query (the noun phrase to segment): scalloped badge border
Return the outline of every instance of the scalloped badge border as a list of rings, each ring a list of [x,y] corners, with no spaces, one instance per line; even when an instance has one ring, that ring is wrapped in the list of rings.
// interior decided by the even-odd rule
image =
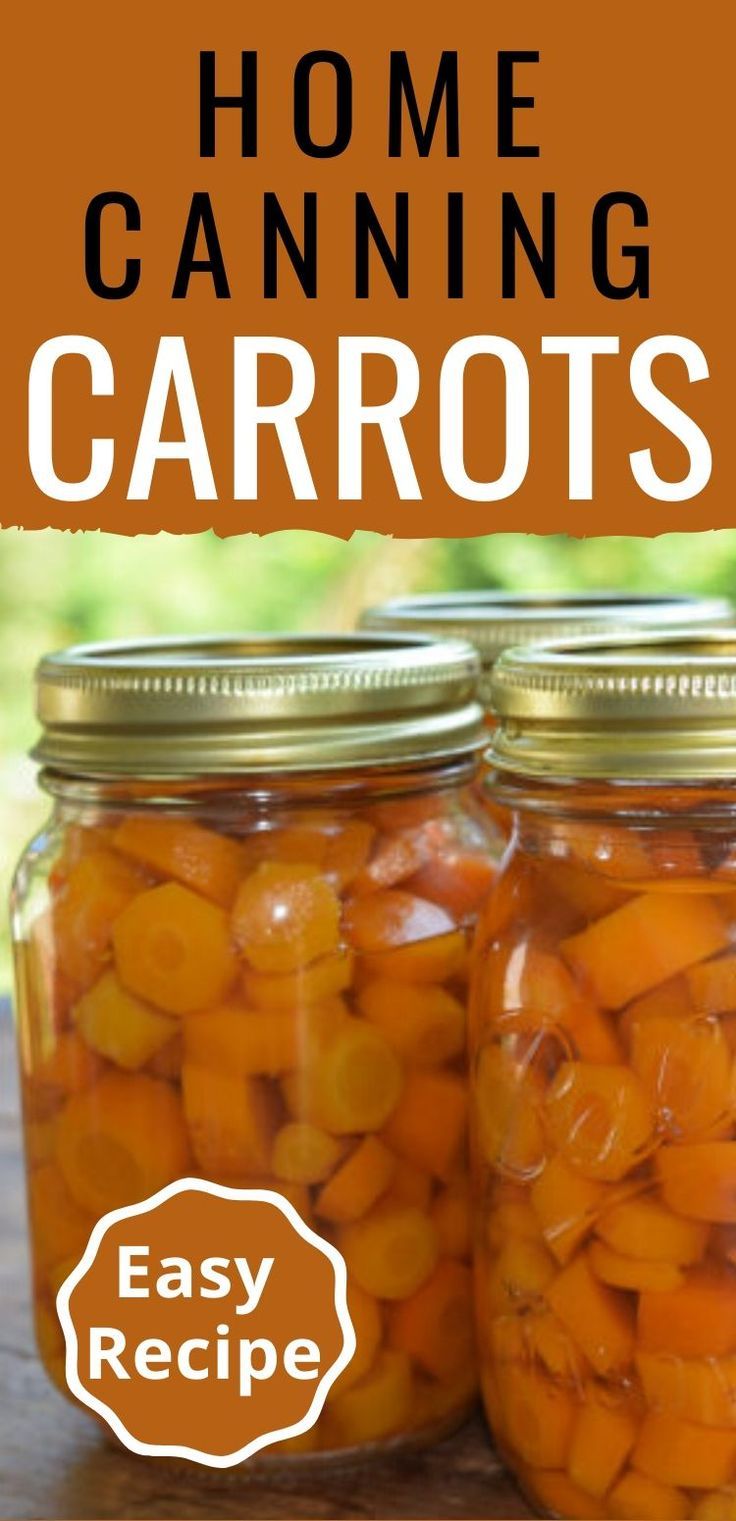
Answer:
[[[347,1268],[343,1257],[336,1247],[322,1238],[303,1221],[293,1205],[281,1195],[266,1189],[238,1189],[196,1178],[183,1178],[170,1183],[143,1201],[108,1212],[94,1226],[81,1259],[59,1289],[56,1302],[66,1346],[65,1374],[70,1391],[80,1401],[104,1419],[124,1446],[140,1456],[179,1457],[218,1469],[230,1468],[244,1462],[264,1447],[302,1434],[311,1429],[320,1416],[329,1390],[353,1358],[356,1348],[356,1338],[347,1303]],[[200,1192],[234,1202],[263,1202],[278,1208],[302,1238],[330,1260],[335,1274],[335,1308],[343,1335],[342,1351],[320,1380],[306,1416],[299,1423],[255,1437],[243,1447],[229,1454],[217,1455],[186,1446],[144,1443],[132,1435],[114,1410],[87,1390],[80,1380],[78,1372],[79,1345],[69,1306],[71,1293],[93,1265],[103,1238],[112,1225],[150,1212],[171,1198],[185,1192]]]

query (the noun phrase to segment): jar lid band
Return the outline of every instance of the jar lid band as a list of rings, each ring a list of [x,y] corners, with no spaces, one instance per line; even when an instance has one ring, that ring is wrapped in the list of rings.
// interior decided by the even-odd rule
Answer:
[[[492,680],[493,700],[500,721],[488,755],[494,767],[535,778],[547,777],[658,780],[736,779],[736,630],[683,628],[654,634],[628,632],[605,640],[556,641],[509,651],[497,661]]]
[[[43,732],[32,754],[45,766],[79,776],[187,777],[248,771],[301,771],[398,764],[472,753],[482,742],[482,710],[477,700],[479,664],[476,652],[463,641],[392,635],[284,635],[231,636],[78,646],[44,657],[37,670],[37,713]]]
[[[544,640],[565,640],[581,637],[603,637],[614,631],[633,628],[704,627],[732,623],[734,612],[727,599],[631,593],[619,590],[560,593],[513,593],[502,591],[472,590],[457,593],[418,595],[394,599],[367,610],[361,618],[362,627],[466,639],[478,650],[482,662],[481,695],[487,707],[492,705],[490,671],[505,649]]]

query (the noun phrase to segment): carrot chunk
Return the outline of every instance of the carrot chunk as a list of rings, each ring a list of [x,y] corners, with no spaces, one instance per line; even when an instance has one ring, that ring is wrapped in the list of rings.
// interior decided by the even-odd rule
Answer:
[[[202,1014],[189,1015],[183,1019],[184,1048],[187,1059],[198,1065],[219,1068],[241,1076],[278,1076],[296,1067],[300,1048],[300,1027],[297,1015],[289,1012],[269,1012],[251,1011],[236,1004],[226,1004]]]
[[[89,987],[99,976],[111,959],[113,927],[120,914],[147,886],[147,879],[135,866],[108,850],[100,849],[84,855],[71,870],[53,907],[53,919],[55,954],[61,971],[80,991]]]
[[[434,1180],[430,1174],[420,1167],[404,1158],[394,1157],[394,1166],[386,1198],[394,1202],[413,1205],[428,1212],[434,1187]]]
[[[665,1203],[676,1212],[696,1220],[704,1220],[727,1224],[736,1222],[736,1144],[731,1141],[715,1141],[694,1145],[662,1146],[656,1154],[655,1164]]]
[[[340,1143],[326,1132],[307,1123],[288,1122],[275,1135],[271,1160],[271,1168],[275,1176],[281,1180],[294,1183],[314,1184],[321,1182],[333,1172],[341,1157],[343,1149]]]
[[[81,1037],[77,1030],[64,1030],[55,1037],[52,1048],[41,1060],[34,1064],[32,1076],[34,1084],[67,1094],[79,1092],[96,1081],[104,1068],[99,1056]]]
[[[384,1134],[389,1146],[401,1156],[443,1181],[448,1181],[462,1159],[467,1127],[467,1095],[465,1081],[454,1073],[414,1068],[407,1073],[402,1094],[385,1127]]]
[[[711,1019],[682,1020],[675,1018],[651,1017],[633,1028],[631,1046],[631,1064],[644,1086],[659,1117],[661,1127],[675,1139],[685,1139],[711,1133],[718,1128],[728,1130],[736,1097],[733,1078],[733,1059],[728,1043],[719,1024]]]
[[[356,1339],[356,1348],[352,1359],[333,1387],[329,1399],[334,1401],[337,1393],[343,1393],[361,1380],[371,1370],[379,1351],[383,1336],[383,1308],[376,1299],[362,1290],[355,1283],[349,1282],[347,1289],[347,1304]]]
[[[170,1085],[142,1073],[126,1074],[110,1071],[93,1087],[70,1098],[57,1123],[57,1153],[64,1180],[77,1205],[97,1217],[111,1209],[141,1200],[186,1172],[190,1155],[187,1134],[180,1102]]]
[[[618,1181],[643,1158],[654,1132],[654,1117],[648,1097],[638,1078],[624,1065],[601,1065],[578,1062],[562,1062],[547,1092],[544,1107],[545,1125],[552,1140],[569,1165],[587,1177],[609,1181]]]
[[[511,1236],[507,1239],[492,1262],[487,1277],[485,1287],[481,1286],[481,1300],[493,1315],[506,1315],[539,1306],[546,1290],[554,1279],[556,1263],[541,1241],[528,1238]]]
[[[630,1364],[635,1349],[633,1315],[625,1297],[597,1280],[585,1255],[579,1255],[558,1274],[546,1290],[546,1300],[598,1374],[604,1374],[623,1371]]]
[[[239,883],[244,873],[244,859],[242,847],[228,837],[189,821],[158,816],[132,815],[123,820],[114,833],[114,843],[118,850],[161,875],[172,878],[227,909],[232,907]]]
[[[354,959],[352,952],[337,951],[291,973],[279,974],[258,973],[246,967],[242,975],[242,988],[247,1002],[259,1008],[278,1010],[297,1009],[335,997],[345,991],[352,983]]]
[[[472,1089],[475,1127],[481,1152],[486,1162],[503,1173],[521,1178],[532,1176],[542,1167],[545,1155],[545,1140],[542,1122],[543,1082],[536,1070],[518,1059],[514,1049],[502,1042],[486,1044],[479,1054]]]
[[[694,1521],[736,1521],[736,1490],[730,1488],[726,1490],[720,1490],[705,1494],[698,1500],[693,1509],[692,1514]]]
[[[431,1276],[438,1258],[438,1238],[431,1221],[419,1210],[410,1207],[379,1205],[369,1215],[342,1228],[339,1241],[348,1269],[360,1288],[380,1299],[397,1300],[404,1299],[415,1293]]]
[[[674,1264],[626,1256],[615,1251],[604,1242],[594,1241],[589,1248],[589,1261],[594,1272],[601,1281],[615,1287],[634,1292],[651,1291],[661,1292],[676,1289],[683,1281],[683,1271]]]
[[[363,1138],[322,1187],[315,1203],[315,1212],[321,1217],[334,1223],[347,1223],[363,1217],[387,1190],[396,1173],[396,1158],[376,1136],[370,1135]]]
[[[395,1109],[402,1089],[403,1075],[398,1057],[378,1029],[362,1019],[344,1018],[328,1039],[316,1043],[311,1052],[304,1052],[303,1065],[284,1080],[284,1091],[293,1117],[306,1119],[339,1136],[379,1130]]]
[[[238,966],[231,946],[227,917],[220,908],[178,884],[170,882],[139,894],[117,918],[112,932],[118,978],[128,990],[166,1012],[179,1015],[195,1012],[223,1000],[234,980]]]
[[[587,1401],[576,1417],[572,1438],[568,1466],[569,1476],[578,1487],[600,1500],[610,1488],[621,1471],[634,1444],[637,1431],[636,1422],[628,1410],[607,1405],[598,1398],[593,1388],[587,1396]]]
[[[384,1349],[379,1354],[372,1368],[364,1377],[345,1392],[338,1392],[329,1407],[331,1419],[334,1423],[342,1445],[351,1446],[379,1440],[406,1429],[411,1423],[413,1384],[409,1359],[397,1350]]]
[[[146,1065],[155,1054],[170,1041],[177,1028],[175,1020],[153,1008],[123,988],[114,972],[108,970],[80,1000],[72,1012],[77,1030],[91,1049],[120,1067],[132,1071]]]
[[[224,1176],[263,1175],[267,1170],[270,1158],[272,1106],[266,1089],[258,1078],[249,1078],[209,1068],[187,1061],[182,1068],[182,1092],[184,1111],[195,1158],[207,1175],[220,1174]]]
[[[414,1294],[398,1303],[391,1313],[389,1325],[389,1344],[408,1354],[417,1365],[430,1375],[439,1379],[453,1379],[472,1361],[474,1354],[474,1334],[472,1312],[472,1275],[470,1269],[458,1262],[446,1258],[439,1261],[433,1274]]]
[[[646,892],[562,942],[560,950],[603,1008],[618,1008],[686,968],[725,948],[728,942],[728,926],[717,905],[706,897],[680,896]]]
[[[71,1195],[61,1171],[55,1163],[51,1162],[34,1170],[28,1177],[28,1196],[33,1254],[35,1265],[42,1270],[50,1269],[60,1262],[69,1262],[69,1268],[81,1258],[94,1222],[94,1215],[79,1205]]]
[[[367,1019],[377,1025],[403,1060],[416,1065],[434,1065],[449,1061],[462,1054],[465,1048],[465,1011],[460,1001],[442,987],[434,985],[415,986],[386,979],[371,980],[362,990],[358,999],[360,1010]]]
[[[354,949],[365,954],[385,952],[414,942],[441,936],[454,930],[455,924],[449,914],[436,904],[404,891],[388,889],[353,899],[347,905],[344,921],[347,937]]]
[[[437,1231],[442,1254],[454,1258],[465,1258],[470,1255],[472,1243],[472,1222],[469,1184],[464,1180],[458,1180],[440,1190],[431,1208],[431,1217]]]
[[[656,1354],[643,1351],[637,1354],[636,1365],[646,1401],[653,1410],[707,1426],[727,1427],[736,1425],[736,1357],[685,1359],[669,1353]]]
[[[727,1484],[733,1476],[736,1459],[736,1431],[702,1426],[660,1413],[651,1412],[643,1422],[632,1457],[633,1464],[644,1475],[657,1481],[684,1487],[709,1489]]]
[[[731,954],[691,967],[686,974],[688,989],[694,1006],[700,1013],[717,1014],[736,1011],[736,955]]]
[[[614,1521],[683,1521],[690,1513],[690,1502],[684,1493],[670,1484],[660,1483],[637,1472],[628,1471],[609,1492],[606,1504],[607,1515]]]
[[[363,955],[362,965],[368,976],[412,983],[439,983],[463,976],[467,971],[468,947],[464,930],[457,930],[451,933],[444,933],[421,939],[383,951]]]
[[[256,868],[241,885],[236,898],[232,919],[235,941],[249,965],[259,973],[290,973],[338,950],[340,904],[335,890],[314,865],[293,863],[280,864],[265,862]]]
[[[567,1262],[594,1226],[605,1192],[604,1186],[595,1180],[584,1177],[570,1168],[560,1156],[556,1155],[549,1160],[530,1190],[530,1198],[547,1245],[561,1264]]]
[[[489,855],[476,851],[453,848],[436,854],[409,879],[407,886],[413,892],[436,903],[447,911],[457,924],[475,914],[490,892],[496,873],[496,869]]]
[[[707,1241],[707,1227],[674,1214],[653,1197],[635,1197],[614,1205],[603,1212],[596,1226],[596,1234],[616,1252],[643,1260],[672,1263],[678,1266],[694,1264],[703,1256]]]
[[[696,1267],[688,1273],[684,1283],[670,1292],[642,1293],[639,1300],[638,1313],[638,1340],[640,1350],[685,1358],[722,1357],[736,1350],[736,1286],[730,1271]]]
[[[524,1462],[536,1468],[563,1469],[566,1465],[574,1425],[575,1405],[569,1393],[535,1370],[515,1363],[499,1366],[498,1372],[503,1415],[504,1436],[515,1454]]]
[[[565,1473],[560,1471],[525,1468],[521,1474],[525,1489],[531,1498],[535,1499],[546,1514],[569,1517],[573,1521],[590,1521],[596,1510],[596,1498],[578,1488]]]

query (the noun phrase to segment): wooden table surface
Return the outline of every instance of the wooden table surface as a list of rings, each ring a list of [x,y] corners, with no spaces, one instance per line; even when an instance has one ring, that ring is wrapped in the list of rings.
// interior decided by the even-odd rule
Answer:
[[[329,1468],[292,1461],[277,1472],[260,1473],[251,1466],[221,1475],[191,1464],[176,1472],[162,1462],[137,1457],[109,1444],[93,1420],[67,1402],[47,1380],[35,1352],[29,1309],[25,1206],[20,1149],[15,1054],[8,1005],[0,999],[0,1387],[3,1392],[0,1425],[0,1516],[10,1521],[32,1518],[170,1518],[392,1517],[519,1518],[530,1515],[514,1487],[501,1471],[479,1418],[427,1452]]]

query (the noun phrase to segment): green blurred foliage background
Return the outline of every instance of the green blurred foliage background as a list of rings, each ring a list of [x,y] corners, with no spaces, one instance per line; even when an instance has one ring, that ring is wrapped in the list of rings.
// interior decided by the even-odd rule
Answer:
[[[22,847],[43,819],[48,806],[36,791],[34,767],[24,757],[34,738],[32,675],[36,660],[46,651],[74,641],[241,629],[351,629],[361,608],[382,598],[412,591],[490,586],[531,591],[592,587],[637,590],[736,593],[736,531],[668,535],[652,540],[620,537],[583,540],[505,533],[464,540],[395,540],[360,532],[345,542],[312,532],[280,532],[261,539],[249,535],[222,541],[208,533],[193,537],[156,536],[125,539],[99,533],[29,532],[7,529],[0,531],[0,890],[5,900],[14,864]],[[5,914],[0,922],[0,991],[10,980]]]

